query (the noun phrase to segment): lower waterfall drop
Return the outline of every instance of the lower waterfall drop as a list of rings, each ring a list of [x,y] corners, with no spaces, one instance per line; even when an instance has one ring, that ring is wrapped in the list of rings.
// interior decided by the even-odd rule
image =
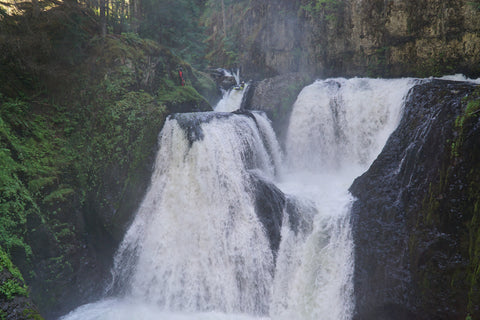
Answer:
[[[415,81],[411,79],[386,80],[370,79],[329,79],[316,82],[304,88],[294,104],[286,141],[286,156],[282,155],[274,133],[264,114],[254,112],[175,114],[168,118],[160,135],[155,168],[148,191],[115,256],[112,287],[108,299],[82,306],[61,318],[65,320],[200,319],[251,319],[346,320],[351,318],[353,309],[353,248],[349,220],[349,209],[353,200],[348,191],[353,179],[365,171],[378,154],[399,121],[405,96]]]

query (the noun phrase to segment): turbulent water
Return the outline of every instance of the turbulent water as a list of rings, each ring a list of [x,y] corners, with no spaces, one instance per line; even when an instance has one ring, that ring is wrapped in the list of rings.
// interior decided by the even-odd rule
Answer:
[[[239,90],[234,90],[236,89],[230,90],[225,92],[224,95],[223,99],[221,99],[215,107],[214,110],[218,112],[232,112],[237,110],[240,109],[242,101],[244,94],[247,90],[247,87],[243,88],[245,89]]]
[[[286,142],[286,153],[282,153],[269,121],[264,114],[245,112],[229,113],[239,108],[242,92],[229,92],[212,113],[178,114],[169,117],[159,137],[159,149],[150,187],[115,257],[112,285],[108,290],[108,298],[78,308],[62,318],[66,320],[87,319],[292,319],[350,319],[354,305],[352,280],[353,266],[353,248],[349,220],[349,209],[353,199],[347,191],[354,178],[365,171],[378,154],[399,121],[405,96],[414,81],[410,79],[388,80],[360,79],[330,79],[316,82],[302,90],[294,105]]]

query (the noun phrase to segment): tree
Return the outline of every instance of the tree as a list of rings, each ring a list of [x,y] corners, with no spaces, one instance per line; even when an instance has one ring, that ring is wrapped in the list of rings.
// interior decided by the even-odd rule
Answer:
[[[106,7],[107,9],[107,0],[100,0],[100,31],[102,38],[105,38],[107,30]]]
[[[226,29],[227,29],[226,22],[225,5],[224,0],[221,0],[222,13],[223,25],[223,31],[225,40],[227,38],[227,34]]]
[[[141,3],[142,19],[140,22],[139,35],[153,39],[166,46],[170,47],[175,52],[191,63],[199,63],[203,59],[205,46],[203,42],[205,36],[199,22],[204,4],[204,1],[194,0],[143,0]]]

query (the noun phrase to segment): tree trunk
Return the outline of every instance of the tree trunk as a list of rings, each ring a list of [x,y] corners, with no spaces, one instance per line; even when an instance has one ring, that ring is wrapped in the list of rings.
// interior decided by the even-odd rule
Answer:
[[[106,36],[107,29],[106,20],[106,1],[108,0],[100,0],[100,29],[101,37],[104,39]]]
[[[38,0],[32,0],[32,6],[33,12],[32,13],[34,18],[37,18],[39,15],[40,9]]]
[[[125,17],[127,13],[126,12],[126,5],[125,0],[122,0],[121,3],[121,10],[120,27],[120,32],[124,32],[128,30],[125,30]]]
[[[141,5],[140,0],[133,0],[129,3],[131,3],[130,10],[131,20],[131,24],[132,32],[137,33],[138,33],[140,21],[141,21],[141,9],[140,11]]]
[[[224,0],[221,0],[222,11],[223,25],[223,31],[225,40],[227,38],[227,34],[226,29],[227,29],[226,24],[226,20],[225,7]]]

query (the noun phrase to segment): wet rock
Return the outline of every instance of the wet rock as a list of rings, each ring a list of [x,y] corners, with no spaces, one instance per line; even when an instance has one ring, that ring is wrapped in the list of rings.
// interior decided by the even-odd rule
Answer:
[[[272,125],[274,129],[280,137],[280,141],[284,140],[282,135],[285,133],[292,107],[298,95],[303,88],[313,80],[308,74],[300,73],[289,73],[265,79],[261,81],[253,83],[251,95],[244,105],[244,109],[264,111],[272,121]]]
[[[455,120],[462,114],[466,104],[462,98],[472,94],[475,89],[473,84],[434,80],[415,86],[409,93],[403,117],[396,131],[392,134],[382,152],[365,174],[355,180],[349,191],[357,198],[352,207],[355,250],[355,262],[354,281],[356,304],[354,319],[445,319],[464,318],[468,312],[473,313],[467,306],[474,298],[468,292],[472,289],[468,284],[468,265],[472,263],[468,248],[469,226],[473,220],[462,218],[462,214],[468,214],[463,208],[468,207],[472,199],[464,199],[460,186],[471,180],[467,172],[478,167],[478,158],[472,157],[472,149],[466,149],[465,157],[473,160],[463,169],[451,159],[452,143],[455,139],[455,132],[459,130]],[[457,183],[452,178],[455,173],[463,183]],[[476,130],[474,138],[478,141],[480,133]],[[450,214],[451,208],[457,214]]]

